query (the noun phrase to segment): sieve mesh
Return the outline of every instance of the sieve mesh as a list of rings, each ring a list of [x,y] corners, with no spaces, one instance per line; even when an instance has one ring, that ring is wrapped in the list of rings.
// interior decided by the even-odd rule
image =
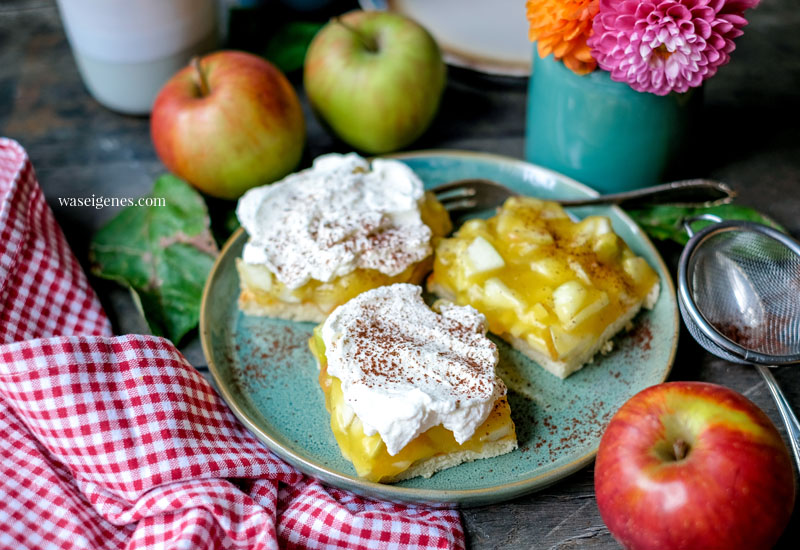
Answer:
[[[696,308],[705,320],[729,341],[747,350],[778,358],[800,354],[800,254],[783,242],[768,234],[743,225],[730,227],[723,231],[714,232],[698,243],[692,252],[686,267],[686,284]],[[706,348],[727,359],[737,360],[732,354],[724,351],[709,338],[693,323],[687,323],[691,333]]]
[[[679,309],[689,331],[692,336],[704,349],[718,357],[734,363],[744,364],[748,364],[749,362],[729,352],[715,343],[701,330],[697,324],[692,321],[685,310],[683,303],[679,302]]]

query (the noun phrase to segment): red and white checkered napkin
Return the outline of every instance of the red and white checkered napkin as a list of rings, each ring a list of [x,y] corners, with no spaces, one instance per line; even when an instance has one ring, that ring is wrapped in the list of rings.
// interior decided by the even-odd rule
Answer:
[[[43,198],[24,150],[15,141],[0,139],[0,549],[235,548],[464,548],[464,539],[458,513],[368,500],[340,490],[327,488],[277,459],[240,425],[206,381],[167,340],[150,336],[112,336],[107,320]]]

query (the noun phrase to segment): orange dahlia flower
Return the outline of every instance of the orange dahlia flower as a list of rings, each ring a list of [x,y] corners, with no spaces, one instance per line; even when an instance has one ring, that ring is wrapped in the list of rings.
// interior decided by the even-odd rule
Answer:
[[[591,55],[586,42],[592,31],[593,18],[598,12],[599,0],[528,0],[526,6],[528,19],[530,23],[529,38],[537,43],[538,55],[543,58],[552,53],[556,59],[562,60],[567,67],[578,74],[585,74],[594,70],[597,64]]]

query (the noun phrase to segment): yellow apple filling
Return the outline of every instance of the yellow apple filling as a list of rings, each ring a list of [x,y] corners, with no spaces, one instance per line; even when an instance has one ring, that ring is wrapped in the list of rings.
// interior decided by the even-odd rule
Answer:
[[[365,435],[362,422],[345,402],[340,380],[328,374],[324,343],[318,326],[310,342],[310,349],[320,365],[319,383],[325,395],[326,407],[330,414],[330,426],[343,456],[352,462],[359,477],[375,482],[392,481],[416,463],[438,456],[471,450],[477,457],[487,448],[505,442],[516,445],[516,435],[506,396],[498,399],[488,417],[476,430],[471,438],[461,444],[456,441],[451,431],[440,425],[431,428],[416,437],[394,456],[390,455],[379,434]]]
[[[609,218],[601,216],[591,216],[574,223],[558,204],[527,197],[512,197],[490,220],[476,219],[466,222],[452,238],[441,240],[436,249],[433,271],[428,281],[431,290],[460,305],[471,305],[485,315],[491,332],[498,334],[542,361],[543,366],[563,377],[581,366],[569,362],[584,363],[616,332],[627,322],[643,303],[651,306],[658,292],[659,277],[643,258],[637,256],[613,230]],[[551,361],[560,365],[550,368]]]
[[[420,284],[432,267],[432,256],[407,267],[403,272],[393,276],[387,275],[377,270],[360,268],[328,282],[323,282],[313,279],[296,289],[290,289],[278,280],[266,266],[246,263],[239,258],[236,263],[242,289],[240,297],[240,304],[248,304],[248,309],[269,308],[281,304],[286,304],[311,307],[318,313],[310,318],[322,318],[338,306],[367,290],[395,283]],[[421,220],[431,229],[433,246],[451,231],[452,227],[448,213],[432,193],[426,192],[420,203]]]

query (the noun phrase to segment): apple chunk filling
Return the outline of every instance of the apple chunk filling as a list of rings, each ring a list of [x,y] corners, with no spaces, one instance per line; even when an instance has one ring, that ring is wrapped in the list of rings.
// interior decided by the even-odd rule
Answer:
[[[469,220],[450,238],[442,240],[436,248],[433,272],[428,281],[429,290],[460,305],[470,304],[486,316],[490,329],[562,379],[582,366],[597,352],[607,348],[613,335],[624,327],[642,305],[652,307],[658,294],[659,278],[644,259],[637,256],[613,230],[609,219],[601,216],[590,216],[575,224],[557,203],[523,197],[509,198],[494,218]]]

